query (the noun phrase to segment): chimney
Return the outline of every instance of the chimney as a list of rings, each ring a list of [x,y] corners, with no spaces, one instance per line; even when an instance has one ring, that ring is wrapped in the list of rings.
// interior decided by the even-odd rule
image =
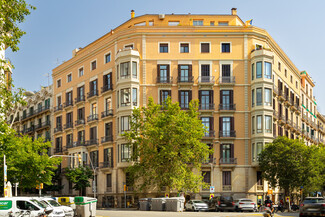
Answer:
[[[78,48],[77,48],[73,50],[72,53],[72,57],[76,56],[76,55],[79,50]]]
[[[237,15],[237,8],[232,8],[231,11],[232,16],[233,15]]]
[[[135,14],[134,10],[131,10],[131,19],[134,18]]]

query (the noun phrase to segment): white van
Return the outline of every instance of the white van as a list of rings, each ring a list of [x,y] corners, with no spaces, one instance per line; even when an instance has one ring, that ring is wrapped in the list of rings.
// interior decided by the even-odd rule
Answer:
[[[45,208],[44,206],[40,206],[36,201],[29,197],[12,197],[10,198],[0,198],[0,216],[9,216],[9,213],[12,213],[13,216],[17,216],[24,213],[27,214],[32,217],[36,217],[45,213],[49,214],[54,210],[51,208]]]
[[[62,210],[64,213],[66,217],[72,217],[74,216],[74,212],[72,208],[67,206],[64,206],[60,204],[55,200],[51,198],[44,197],[42,198],[38,198],[40,201],[45,203],[52,208],[53,208],[54,211],[52,212],[55,212],[55,210]]]
[[[36,197],[38,198],[33,198],[30,200],[42,207],[45,208],[53,210],[48,216],[49,217],[64,217],[65,215],[65,213],[63,209],[61,208],[55,208],[51,206],[47,203],[44,200],[43,202],[43,198],[42,198]]]

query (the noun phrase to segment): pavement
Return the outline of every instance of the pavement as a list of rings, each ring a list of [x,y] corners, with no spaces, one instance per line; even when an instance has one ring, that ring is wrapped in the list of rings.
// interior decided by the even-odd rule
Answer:
[[[263,216],[263,213],[253,213],[225,212],[187,212],[189,211],[183,212],[168,212],[150,211],[128,210],[117,209],[113,209],[111,210],[97,210],[96,215],[96,217],[175,217],[173,216],[178,217],[180,216],[185,217],[207,217],[205,216],[214,217],[250,217]],[[292,213],[285,212],[283,213],[276,213],[274,217],[279,217],[283,216],[288,217],[298,217],[299,213],[298,212]]]

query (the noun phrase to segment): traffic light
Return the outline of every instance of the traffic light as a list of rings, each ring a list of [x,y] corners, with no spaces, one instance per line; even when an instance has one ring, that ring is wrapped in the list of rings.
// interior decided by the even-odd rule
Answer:
[[[127,187],[128,186],[124,185],[124,191],[127,191]]]
[[[80,164],[82,161],[82,159],[81,154],[78,154],[78,160]]]

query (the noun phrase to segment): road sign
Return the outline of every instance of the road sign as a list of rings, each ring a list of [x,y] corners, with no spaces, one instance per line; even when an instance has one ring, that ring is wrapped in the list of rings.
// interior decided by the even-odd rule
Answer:
[[[215,189],[215,187],[214,186],[210,186],[210,193],[214,193]]]
[[[165,193],[165,197],[168,198],[169,198],[169,194],[167,193]]]
[[[7,165],[4,165],[4,181],[7,182]]]
[[[290,203],[290,197],[286,197],[286,202]]]
[[[208,198],[212,199],[214,196],[214,194],[210,194],[210,197]]]
[[[273,190],[268,190],[268,194],[273,194]]]

